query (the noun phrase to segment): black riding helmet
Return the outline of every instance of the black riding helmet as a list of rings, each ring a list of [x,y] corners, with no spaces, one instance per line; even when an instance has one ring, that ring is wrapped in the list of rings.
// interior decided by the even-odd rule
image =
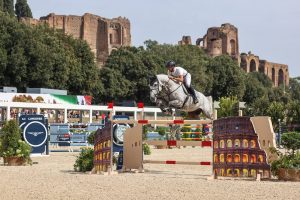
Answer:
[[[167,69],[169,67],[175,67],[175,65],[176,65],[174,61],[171,60],[167,62],[166,65]]]

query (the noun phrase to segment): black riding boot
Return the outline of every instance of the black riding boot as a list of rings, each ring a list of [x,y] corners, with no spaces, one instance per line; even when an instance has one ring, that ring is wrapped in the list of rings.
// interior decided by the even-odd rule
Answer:
[[[191,86],[188,88],[187,89],[188,91],[191,95],[193,99],[193,103],[196,104],[198,103],[198,100],[196,95],[195,92],[194,88]]]

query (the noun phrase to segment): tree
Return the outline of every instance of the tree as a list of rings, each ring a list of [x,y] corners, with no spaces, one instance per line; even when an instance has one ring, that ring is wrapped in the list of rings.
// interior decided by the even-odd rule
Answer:
[[[255,100],[264,96],[267,95],[267,90],[264,86],[256,77],[256,73],[248,73],[247,75],[246,73],[245,86],[245,92],[243,97],[243,101],[248,102],[246,103],[251,104],[255,102]]]
[[[281,139],[281,143],[286,149],[291,150],[292,150],[292,154],[293,156],[295,155],[295,151],[299,149],[300,149],[300,133],[294,132],[291,132],[283,134]]]
[[[268,115],[271,117],[273,124],[274,127],[277,127],[277,124],[279,120],[282,121],[285,117],[285,107],[283,103],[279,102],[275,102],[277,101],[271,103],[267,110]]]
[[[17,16],[18,20],[19,19],[22,17],[27,17],[32,18],[32,13],[30,8],[27,2],[27,0],[17,0],[15,6],[15,12]]]
[[[208,72],[212,75],[213,84],[212,82],[212,89],[211,93],[213,97],[214,100],[218,100],[222,97],[231,96],[236,96],[239,100],[243,97],[245,90],[244,78],[244,74],[235,61],[233,61],[230,57],[226,55],[222,55],[211,59],[207,67]]]
[[[238,114],[238,103],[239,103],[236,97],[221,97],[220,102],[219,104],[220,108],[218,111],[218,118],[225,117],[233,116],[237,116]]]
[[[10,16],[14,16],[14,0],[3,0],[3,11],[8,13]]]
[[[289,83],[288,90],[291,95],[291,98],[295,100],[299,100],[300,102],[300,77],[296,77],[298,78],[290,78]]]

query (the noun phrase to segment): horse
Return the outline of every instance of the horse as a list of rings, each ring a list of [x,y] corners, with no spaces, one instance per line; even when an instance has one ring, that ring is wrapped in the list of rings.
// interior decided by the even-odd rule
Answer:
[[[159,74],[150,78],[150,101],[154,103],[165,113],[173,113],[172,109],[177,109],[181,111],[187,112],[190,118],[197,118],[202,111],[206,117],[213,120],[212,98],[211,96],[207,97],[201,93],[195,90],[196,95],[198,99],[198,103],[194,104],[192,97],[188,93],[183,85],[178,83],[171,79],[165,74]]]

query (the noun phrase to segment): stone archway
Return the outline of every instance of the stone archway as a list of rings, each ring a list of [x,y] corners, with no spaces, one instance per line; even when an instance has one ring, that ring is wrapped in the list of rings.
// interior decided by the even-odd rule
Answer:
[[[254,72],[257,71],[256,68],[256,63],[254,59],[253,58],[250,62],[250,72]]]
[[[240,66],[245,72],[249,72],[247,70],[247,59],[243,56],[242,58],[241,56],[241,61]]]
[[[284,85],[284,74],[282,69],[279,69],[278,76],[278,86],[282,85],[283,83]]]
[[[230,41],[230,51],[231,55],[235,55],[236,53],[236,41],[232,39]]]
[[[274,84],[275,86],[275,70],[273,66],[272,71],[272,81]]]

